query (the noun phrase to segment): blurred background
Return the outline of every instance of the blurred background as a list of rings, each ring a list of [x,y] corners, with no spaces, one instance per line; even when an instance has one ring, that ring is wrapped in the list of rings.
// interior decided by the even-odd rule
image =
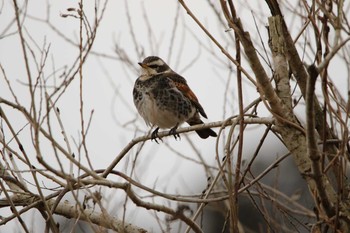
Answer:
[[[80,37],[79,1],[17,1],[23,33],[27,44],[28,61],[32,82],[37,88],[35,101],[42,109],[38,115],[45,113],[45,105],[40,101],[48,94],[53,98],[55,108],[59,110],[59,121],[52,116],[52,135],[63,145],[68,145],[62,134],[61,123],[69,141],[70,150],[83,165],[91,164],[93,169],[105,169],[132,139],[149,133],[150,129],[138,114],[133,103],[132,94],[133,85],[139,74],[138,62],[151,55],[160,56],[174,70],[185,78],[209,116],[206,122],[222,121],[238,114],[236,68],[211,41],[177,1],[148,0],[128,1],[83,1],[84,18],[91,25],[82,25],[93,30],[83,30],[84,44],[89,36],[93,43],[79,74]],[[223,130],[220,140],[213,138],[202,140],[193,132],[182,134],[180,141],[166,136],[160,144],[149,141],[135,145],[114,169],[124,173],[143,185],[164,193],[192,197],[196,197],[206,190],[217,173],[217,161],[224,158],[224,148],[228,130]],[[0,62],[2,70],[0,81],[0,96],[4,99],[20,103],[29,110],[31,105],[27,70],[16,22],[14,1],[1,1],[0,16]],[[92,187],[91,190],[100,192],[106,208],[111,215],[153,232],[182,232],[187,228],[180,220],[168,221],[166,215],[136,207],[134,203],[127,199],[124,192],[104,187]],[[259,196],[265,194],[257,189],[255,193],[242,194],[239,199],[239,219],[248,232],[265,232],[266,224],[260,209],[256,207],[262,205],[267,212],[276,216],[277,225],[281,226],[282,232],[310,232],[305,223],[310,220],[306,216],[295,219],[280,209],[271,196],[266,198],[268,202]],[[265,138],[266,125],[250,125],[245,129],[242,168],[249,166],[253,176],[258,175],[277,159],[289,152],[271,131]],[[291,158],[287,156],[259,182],[275,189],[309,209],[314,205],[306,187]],[[245,27],[256,44],[267,71],[272,76],[269,57],[267,26],[267,18],[270,13],[265,3],[260,1],[237,1],[235,6]],[[217,1],[202,1],[190,0],[186,3],[203,25],[231,55],[235,57],[234,34],[227,26]],[[26,118],[15,109],[1,104],[27,153],[33,166],[44,169],[37,160],[37,152],[32,144],[33,134]],[[205,232],[228,232],[224,226],[227,214],[222,202],[208,204],[199,218]],[[303,26],[303,20],[295,18],[298,8],[301,14],[305,14],[299,6],[299,1],[290,1],[282,6],[292,35],[296,36]],[[54,155],[51,142],[45,138],[40,141],[41,155],[50,166],[58,168],[61,161],[65,173],[69,171],[71,164],[66,158],[57,159]],[[84,222],[77,224],[75,219],[54,216],[59,221],[62,232],[91,232],[91,228]],[[38,211],[33,210],[21,215],[33,232],[43,232],[45,224]],[[243,106],[247,106],[259,97],[255,86],[247,79],[243,77]],[[135,188],[135,192],[145,200],[177,208],[180,204],[157,196],[153,196],[141,189]],[[313,63],[311,36],[306,31],[302,36],[307,45],[301,44],[299,48],[305,50],[304,63]],[[39,177],[44,193],[48,194],[58,187],[48,177]],[[15,220],[0,227],[0,232],[23,232]],[[346,95],[349,85],[342,79],[333,79],[341,95]],[[338,65],[330,67],[335,76],[349,72],[340,60]],[[29,172],[22,172],[29,190],[37,190]],[[261,117],[271,117],[269,113],[261,103],[254,112]],[[82,119],[81,110],[84,117],[86,148],[82,146]],[[304,109],[302,105],[294,110],[303,122]],[[2,219],[11,214],[9,207],[0,209]],[[9,128],[1,121],[3,135],[9,135]],[[182,203],[192,211],[198,208],[196,204]],[[75,165],[71,171],[77,176],[83,172]],[[120,177],[110,175],[108,178],[114,181],[123,181]],[[76,194],[82,201],[87,194],[82,191]],[[4,140],[10,145],[16,144],[12,137]],[[247,62],[243,59],[242,66],[250,72]],[[19,162],[18,167],[26,171],[27,166]],[[234,128],[234,138],[237,138],[239,127]],[[71,195],[67,194],[63,199],[73,201]],[[260,140],[265,140],[261,148],[257,150]],[[90,200],[87,207],[96,208]],[[253,163],[249,165],[253,156],[257,156]],[[3,160],[7,160],[3,149]],[[300,95],[296,89],[296,98]],[[218,133],[220,128],[213,128]]]

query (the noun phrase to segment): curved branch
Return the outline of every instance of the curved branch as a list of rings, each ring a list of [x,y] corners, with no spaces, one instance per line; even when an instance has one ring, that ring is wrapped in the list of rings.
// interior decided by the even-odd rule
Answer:
[[[327,190],[324,182],[327,182],[326,178],[322,171],[320,163],[321,156],[317,146],[317,142],[315,132],[315,122],[314,101],[314,97],[315,85],[318,74],[316,68],[313,64],[309,69],[310,78],[307,82],[306,103],[306,114],[307,118],[306,127],[306,132],[307,152],[308,156],[311,160],[312,166],[312,177],[315,181],[316,185],[320,198],[319,198],[329,218],[330,217],[334,216],[335,212],[331,202],[327,194]],[[330,191],[334,194],[334,189]]]
[[[139,137],[131,140],[128,144],[118,155],[106,169],[104,173],[103,172],[102,177],[106,178],[108,175],[121,160],[130,150],[135,145],[140,142],[153,139],[152,138],[150,134],[148,135]],[[187,132],[194,131],[200,129],[212,128],[216,127],[220,127],[225,128],[223,127],[228,126],[233,124],[238,121],[236,120],[238,119],[232,119],[234,120],[226,121],[221,121],[203,124],[197,125],[192,126],[184,128],[178,128],[176,132],[179,134]],[[245,124],[272,124],[274,120],[271,118],[247,118],[243,120]],[[158,133],[159,138],[162,138],[166,136],[170,136],[168,131],[164,131]]]

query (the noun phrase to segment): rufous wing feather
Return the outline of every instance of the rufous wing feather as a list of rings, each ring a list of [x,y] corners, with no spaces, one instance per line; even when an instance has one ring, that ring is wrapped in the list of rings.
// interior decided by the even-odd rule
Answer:
[[[175,82],[175,85],[178,90],[193,103],[199,112],[203,117],[207,118],[206,112],[205,114],[203,107],[200,104],[197,98],[193,92],[186,83]]]

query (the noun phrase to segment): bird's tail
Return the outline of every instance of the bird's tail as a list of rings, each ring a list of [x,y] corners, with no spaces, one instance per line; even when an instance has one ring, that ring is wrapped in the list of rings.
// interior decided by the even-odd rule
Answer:
[[[205,139],[209,137],[209,136],[216,137],[217,137],[217,135],[212,129],[208,128],[206,129],[202,129],[196,130],[196,132],[201,138]],[[192,126],[194,125],[201,124],[205,123],[202,120],[196,117],[194,117],[190,119],[186,122],[190,125]]]

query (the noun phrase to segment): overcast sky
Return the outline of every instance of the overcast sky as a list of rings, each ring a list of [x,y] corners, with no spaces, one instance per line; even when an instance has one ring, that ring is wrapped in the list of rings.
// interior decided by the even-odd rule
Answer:
[[[178,12],[178,3],[174,1],[155,0],[139,1],[124,1],[118,0],[108,2],[92,51],[83,67],[84,83],[84,100],[85,120],[89,119],[90,112],[94,111],[87,140],[90,158],[95,169],[106,168],[133,137],[145,135],[149,129],[135,109],[132,98],[132,88],[138,73],[138,64],[145,56],[154,55],[162,57],[173,69],[185,77],[208,115],[206,122],[219,121],[238,114],[236,89],[235,66],[228,70],[227,61],[182,8]],[[211,165],[215,165],[215,138],[202,140],[194,132],[182,136],[181,142],[171,137],[164,138],[164,143],[157,144],[148,140],[137,160],[134,177],[144,184],[162,191],[173,193],[179,192],[183,194],[200,193],[206,186],[206,176],[202,166],[180,157],[167,148],[167,144],[183,155],[198,161],[197,151],[203,154],[205,160]],[[20,9],[26,12],[26,17],[22,17],[25,36],[39,61],[41,48],[49,51],[43,75],[48,83],[48,90],[60,80],[60,76],[69,70],[79,53],[79,19],[70,16],[62,17],[66,14],[77,14],[66,9],[71,8],[78,8],[78,1],[53,1],[38,0],[26,2],[19,1]],[[12,1],[3,1],[0,17],[0,62],[10,80],[19,101],[28,107],[29,103],[28,81],[14,17],[14,9]],[[78,76],[57,103],[65,129],[74,146],[74,140],[79,141],[80,124],[79,105],[79,81]],[[234,43],[231,39],[233,34],[220,24],[207,1],[190,0],[187,4],[215,37],[234,55]],[[252,30],[252,38],[257,38],[259,28],[262,39],[267,47],[266,20],[263,16],[269,13],[265,5],[249,6],[246,0],[245,5],[238,5],[240,14],[247,30]],[[247,104],[258,96],[256,90],[245,78],[244,83],[244,96]],[[116,168],[129,172],[138,146],[124,157],[124,161]],[[85,14],[93,26],[94,12],[94,1],[84,1]],[[154,224],[154,218],[148,216],[152,221],[141,220],[133,213],[129,213],[131,220],[142,227],[149,228],[149,224]],[[6,99],[13,100],[3,78],[0,78],[0,96]],[[16,119],[16,131],[25,126],[25,119],[19,117],[12,111],[8,109],[8,114]],[[120,61],[116,51],[116,46],[127,54],[131,62],[127,64]],[[260,136],[262,131],[256,128],[247,131],[247,137]],[[31,58],[30,67],[34,79],[38,75],[36,65]],[[24,130],[21,136],[25,143],[31,144],[28,132]],[[261,110],[261,116],[270,116],[266,111]],[[98,7],[100,15],[104,3],[100,3]],[[249,144],[244,152],[250,156]],[[8,229],[15,229],[13,225],[7,224]],[[262,153],[268,153],[268,148],[263,148]],[[139,56],[136,51],[142,51],[143,57]],[[48,148],[47,160],[51,156]],[[254,25],[253,14],[258,28]],[[347,92],[346,86],[340,91]],[[135,37],[131,36],[131,26]],[[37,163],[32,153],[33,163]],[[59,127],[56,135],[60,137]],[[32,217],[25,215],[28,220]],[[48,18],[51,26],[46,22]],[[272,143],[277,140],[271,138]],[[121,216],[122,212],[116,215]]]

